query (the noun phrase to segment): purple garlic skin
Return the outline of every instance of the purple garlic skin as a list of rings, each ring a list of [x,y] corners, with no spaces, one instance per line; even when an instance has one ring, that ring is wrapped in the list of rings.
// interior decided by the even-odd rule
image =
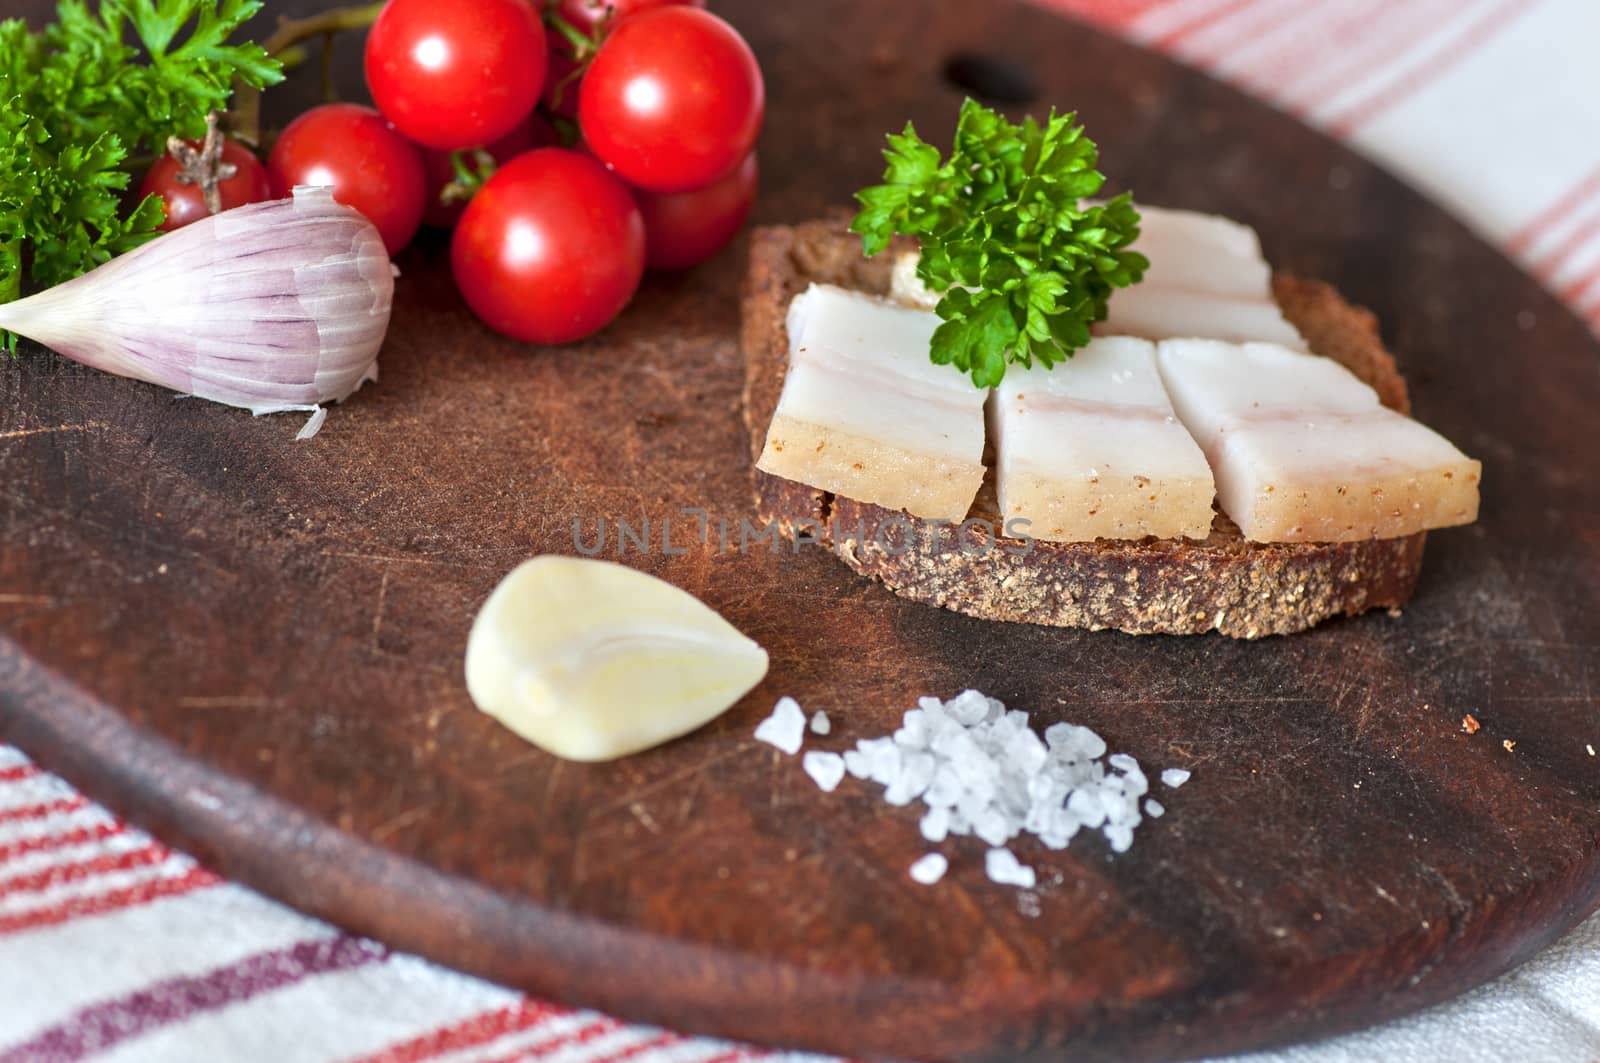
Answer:
[[[0,325],[86,365],[261,414],[288,411],[318,411],[303,437],[321,425],[320,403],[342,400],[376,375],[376,360],[390,320],[395,273],[376,229],[358,210],[336,203],[327,188],[296,188],[291,198],[248,205],[214,215],[162,236],[82,276],[22,300],[0,306]]]

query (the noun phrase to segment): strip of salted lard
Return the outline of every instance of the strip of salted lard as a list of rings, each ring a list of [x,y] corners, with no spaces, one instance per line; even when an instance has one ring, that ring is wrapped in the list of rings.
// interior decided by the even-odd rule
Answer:
[[[1285,319],[1271,292],[1271,269],[1263,257],[1258,236],[1252,228],[1220,216],[1140,205],[1140,236],[1132,246],[1151,262],[1140,284],[1114,291],[1109,299],[1107,319],[1093,327],[1098,335],[1132,335],[1154,340],[1183,337],[1217,338],[1232,342],[1265,341],[1303,350],[1307,347],[1297,330]],[[916,276],[917,252],[906,252],[896,257],[891,274],[891,297],[908,305],[930,310],[939,300]]]
[[[1158,345],[1157,362],[1175,411],[1205,452],[1215,476],[1219,506],[1252,541],[1327,542],[1399,537],[1428,529],[1471,523],[1477,516],[1481,466],[1434,431],[1380,404],[1377,394],[1336,361],[1268,344],[1232,344],[1209,340],[1167,340]]]
[[[1058,541],[1184,537],[1205,539],[1213,521],[1214,482],[1204,455],[1174,413],[1157,370],[1154,344],[1138,338],[1099,337],[1054,368],[1011,366],[989,401],[990,435],[995,448],[998,502],[1006,521],[1028,520],[1026,532],[1034,538]]]
[[[1222,216],[1140,205],[1140,236],[1132,246],[1151,262],[1141,283],[1111,294],[1107,319],[1094,327],[1097,334],[1133,335],[1155,340],[1186,337],[1214,338],[1232,342],[1267,341],[1302,350],[1307,346],[1298,332],[1284,317],[1272,294],[1270,269],[1262,253],[1258,236],[1252,228]]]
[[[788,371],[757,467],[769,473],[851,498],[924,517],[960,520],[966,516],[983,479],[984,391],[974,387],[965,375],[929,361],[930,339],[940,320],[934,315],[833,286],[813,284],[791,302],[787,319],[790,353]]]

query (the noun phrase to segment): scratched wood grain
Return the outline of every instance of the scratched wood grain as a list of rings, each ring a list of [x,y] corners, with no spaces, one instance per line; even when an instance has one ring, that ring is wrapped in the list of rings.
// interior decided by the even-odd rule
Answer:
[[[1148,638],[989,624],[900,601],[817,552],[736,556],[705,547],[624,558],[699,594],[772,651],[770,679],[699,734],[614,765],[562,765],[472,710],[460,674],[468,622],[498,577],[528,554],[573,550],[573,520],[679,518],[691,506],[734,521],[749,513],[735,337],[740,253],[646,286],[629,312],[599,339],[546,351],[501,340],[474,323],[449,285],[441,239],[407,251],[381,381],[335,411],[314,443],[294,444],[295,417],[260,419],[91,373],[29,347],[0,377],[0,735],[222,871],[354,930],[535,992],[689,1030],[898,1059],[1160,1059],[1229,1051],[1348,1029],[1449,997],[1517,963],[1595,907],[1600,883],[1600,661],[1600,498],[1592,468],[1600,353],[1576,320],[1456,222],[1356,157],[1201,77],[1033,9],[1002,3],[784,4],[720,2],[761,55],[770,91],[759,218],[787,222],[819,214],[877,176],[880,134],[912,118],[933,137],[947,135],[960,94],[941,78],[953,52],[1005,57],[1033,79],[1038,103],[1081,109],[1117,184],[1156,202],[1222,211],[1259,226],[1275,264],[1332,281],[1381,315],[1422,417],[1485,461],[1484,520],[1431,538],[1420,593],[1402,617],[1370,616],[1288,639]],[[1083,721],[1147,765],[1191,767],[1195,777],[1123,857],[1086,838],[1061,855],[1017,847],[1043,873],[1036,914],[982,877],[980,844],[953,842],[950,877],[930,890],[904,873],[923,849],[913,819],[852,783],[823,796],[791,761],[748,737],[779,693],[833,714],[831,749],[884,730],[916,697],[975,685],[1050,720]],[[314,91],[311,75],[269,97],[279,121]],[[353,41],[340,76],[360,92]]]

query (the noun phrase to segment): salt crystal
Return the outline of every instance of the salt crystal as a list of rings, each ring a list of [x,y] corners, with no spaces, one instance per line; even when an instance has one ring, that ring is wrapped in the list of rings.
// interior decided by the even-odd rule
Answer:
[[[1185,784],[1191,776],[1191,771],[1180,768],[1169,768],[1162,771],[1161,776],[1162,783],[1170,788],[1178,788]]]
[[[859,779],[867,779],[871,775],[867,756],[858,750],[850,750],[843,753],[843,762],[848,773],[852,776]]]
[[[929,853],[915,861],[911,866],[909,870],[910,877],[919,884],[932,885],[938,882],[944,875],[948,868],[948,861],[944,856],[938,853]]]
[[[1124,773],[1140,770],[1137,761],[1132,757],[1126,754],[1119,753],[1110,755],[1107,759],[1109,765]]]
[[[991,806],[973,818],[973,832],[980,838],[993,846],[999,846],[1010,840],[1016,833],[1015,827],[1004,813]]]
[[[1144,809],[1146,815],[1151,818],[1158,818],[1164,814],[1165,810],[1163,805],[1153,798],[1145,800]]]
[[[923,797],[924,802],[931,807],[946,807],[954,805],[965,791],[964,786],[952,766],[947,762],[938,765],[933,779]]]
[[[1092,760],[1103,755],[1107,749],[1103,739],[1087,727],[1059,722],[1045,730],[1045,739],[1052,752],[1059,751],[1070,759],[1079,760]]]
[[[912,752],[902,755],[900,771],[885,791],[884,800],[892,805],[905,805],[925,792],[934,775],[937,765],[934,756],[921,752]]]
[[[1106,820],[1108,825],[1132,827],[1140,821],[1140,816],[1136,799],[1125,795],[1114,795],[1108,796],[1102,791],[1102,804],[1106,811]]]
[[[1079,819],[1082,825],[1092,829],[1097,828],[1105,821],[1106,815],[1100,796],[1097,791],[1086,789],[1073,790],[1067,802],[1067,811]]]
[[[988,808],[989,803],[987,798],[978,795],[966,790],[961,796],[954,807],[969,822],[973,821]]]
[[[1005,848],[993,848],[986,854],[985,870],[988,877],[997,884],[1018,886],[1024,889],[1034,889],[1037,883],[1036,874],[1033,868],[1020,863],[1012,852]]]
[[[926,715],[922,710],[911,710],[904,715],[902,727],[894,733],[893,738],[896,744],[906,748],[921,749],[927,746],[929,736]]]
[[[889,739],[883,738],[857,744],[866,755],[868,760],[869,776],[871,780],[887,787],[893,784],[900,776],[902,756],[901,750]]]
[[[987,698],[977,691],[968,689],[942,706],[946,713],[954,720],[964,726],[970,727],[984,720],[988,714],[990,707]]]
[[[779,699],[771,715],[757,726],[754,733],[755,739],[772,745],[787,754],[792,755],[798,752],[802,744],[806,722],[805,715],[796,701],[791,697],[786,696]]]
[[[950,817],[950,809],[942,807],[930,809],[922,818],[919,825],[922,836],[930,842],[942,842],[949,835]]]
[[[1113,851],[1119,853],[1125,852],[1131,847],[1133,840],[1132,827],[1119,824],[1117,825],[1108,825],[1105,829],[1104,834]]]
[[[824,793],[834,791],[842,780],[846,771],[844,758],[837,754],[828,752],[808,751],[802,759],[802,767]]]
[[[1025,727],[1006,742],[1005,751],[1013,766],[1027,776],[1034,776],[1043,768],[1048,756],[1048,752],[1044,744],[1037,734],[1029,728]]]
[[[819,709],[811,718],[810,728],[813,733],[819,735],[828,735],[831,731],[831,722],[826,712]]]

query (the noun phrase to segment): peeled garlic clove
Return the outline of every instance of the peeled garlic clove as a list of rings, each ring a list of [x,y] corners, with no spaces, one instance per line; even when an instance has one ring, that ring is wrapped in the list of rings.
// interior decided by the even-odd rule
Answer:
[[[477,706],[532,743],[557,756],[580,761],[606,761],[649,748],[696,729],[729,708],[767,674],[767,653],[693,595],[654,577],[611,562],[547,555],[524,562],[504,578],[481,608],[469,636],[465,665],[468,690]]]

